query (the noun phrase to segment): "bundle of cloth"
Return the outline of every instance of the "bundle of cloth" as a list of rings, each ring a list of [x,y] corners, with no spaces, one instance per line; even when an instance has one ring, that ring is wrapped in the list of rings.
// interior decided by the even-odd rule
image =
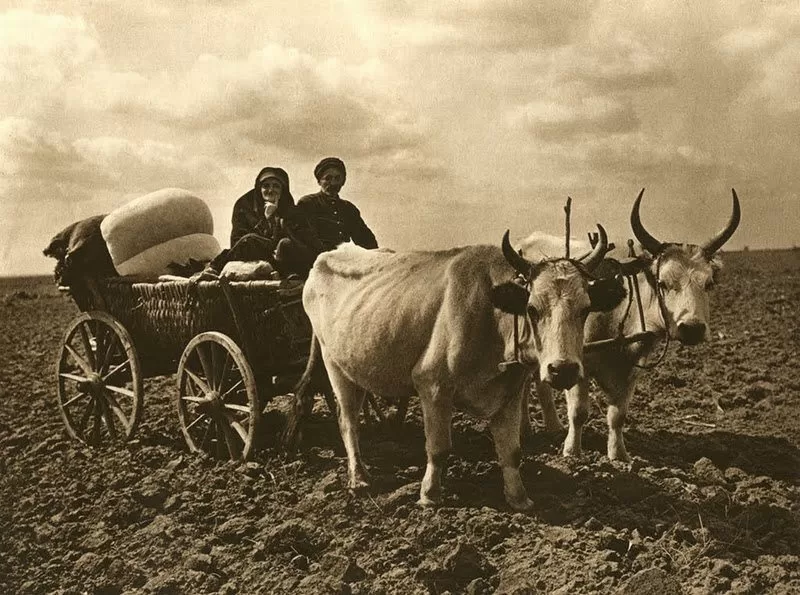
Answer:
[[[213,217],[206,203],[186,190],[175,188],[166,188],[135,199],[113,211],[101,221],[100,229],[116,271],[121,275],[151,278],[183,272],[192,267],[192,263],[207,263],[221,251],[219,243],[213,235]]]
[[[97,215],[71,224],[54,236],[48,245],[43,251],[43,255],[57,259],[54,274],[56,285],[72,286],[83,277],[88,276],[105,277],[117,275],[112,259],[105,241],[102,236],[100,226],[106,215]]]

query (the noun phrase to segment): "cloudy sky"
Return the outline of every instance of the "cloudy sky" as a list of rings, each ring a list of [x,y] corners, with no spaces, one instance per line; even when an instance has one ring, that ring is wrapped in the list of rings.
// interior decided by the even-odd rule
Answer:
[[[109,211],[132,198],[165,187],[184,187],[207,201],[214,215],[217,237],[227,246],[232,202],[249,187],[262,165],[280,165],[289,172],[295,197],[318,190],[311,170],[320,157],[336,154],[348,164],[348,179],[341,195],[355,202],[383,245],[399,249],[432,248],[498,241],[507,227],[517,239],[535,230],[561,233],[565,197],[573,197],[573,230],[582,232],[600,221],[619,244],[629,236],[628,213],[637,192],[647,187],[641,217],[659,239],[701,242],[726,224],[734,186],[742,200],[743,222],[728,248],[788,247],[799,244],[800,208],[800,3],[793,1],[623,1],[487,0],[451,1],[358,0],[133,2],[73,0],[0,3],[0,274],[48,273],[54,263],[40,254],[52,235],[74,220]]]

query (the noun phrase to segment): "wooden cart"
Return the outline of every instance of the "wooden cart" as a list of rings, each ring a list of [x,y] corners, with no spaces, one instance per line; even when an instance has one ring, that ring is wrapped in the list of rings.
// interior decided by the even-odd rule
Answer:
[[[312,329],[301,303],[302,282],[270,281],[228,282],[224,279],[198,282],[187,280],[146,283],[124,278],[86,279],[66,289],[83,312],[71,321],[66,329],[57,362],[58,404],[69,435],[90,445],[131,439],[143,414],[143,379],[177,373],[178,392],[175,402],[180,427],[190,451],[204,451],[218,458],[247,459],[252,452],[262,410],[279,388],[290,386],[306,365]]]

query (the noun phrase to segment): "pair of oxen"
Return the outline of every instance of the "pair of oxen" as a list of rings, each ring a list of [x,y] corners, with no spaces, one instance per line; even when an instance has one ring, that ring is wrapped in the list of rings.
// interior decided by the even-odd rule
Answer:
[[[569,428],[562,452],[568,457],[581,454],[581,433],[588,416],[588,383],[593,377],[607,395],[608,457],[613,460],[630,460],[621,433],[641,362],[654,350],[656,337],[668,337],[690,345],[704,341],[709,332],[709,292],[721,263],[715,255],[735,231],[740,221],[740,206],[734,190],[732,213],[726,227],[703,245],[659,241],[644,229],[639,213],[643,190],[634,203],[630,217],[632,230],[643,250],[636,275],[643,317],[653,335],[642,341],[617,344],[615,348],[584,354],[584,344],[640,332],[641,317],[632,314],[621,279],[602,279],[594,274],[605,261],[609,238],[600,224],[594,249],[582,260],[560,257],[535,261],[511,248],[507,231],[500,246],[471,246],[436,252],[365,250],[348,243],[318,257],[303,290],[303,304],[315,334],[307,369],[296,390],[296,407],[291,429],[310,411],[314,393],[332,390],[336,396],[339,425],[348,460],[349,487],[356,490],[368,486],[368,475],[360,453],[358,433],[359,417],[367,392],[405,406],[411,395],[419,395],[424,423],[427,463],[420,490],[420,505],[433,505],[441,500],[441,477],[451,445],[451,420],[456,407],[488,420],[502,471],[505,498],[513,509],[524,511],[532,506],[520,476],[521,436],[528,425],[528,385],[534,382],[547,430],[562,429],[553,402],[553,390],[566,390]]]

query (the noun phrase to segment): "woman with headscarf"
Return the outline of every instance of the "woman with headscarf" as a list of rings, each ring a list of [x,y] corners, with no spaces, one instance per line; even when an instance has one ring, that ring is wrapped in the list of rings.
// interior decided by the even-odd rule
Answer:
[[[283,278],[293,274],[305,278],[320,250],[311,234],[303,216],[297,210],[290,191],[288,174],[280,167],[265,167],[258,174],[253,188],[238,199],[234,205],[232,217],[231,248],[224,251],[209,264],[210,268],[217,272],[221,271],[225,263],[232,261],[247,261],[266,260]]]

